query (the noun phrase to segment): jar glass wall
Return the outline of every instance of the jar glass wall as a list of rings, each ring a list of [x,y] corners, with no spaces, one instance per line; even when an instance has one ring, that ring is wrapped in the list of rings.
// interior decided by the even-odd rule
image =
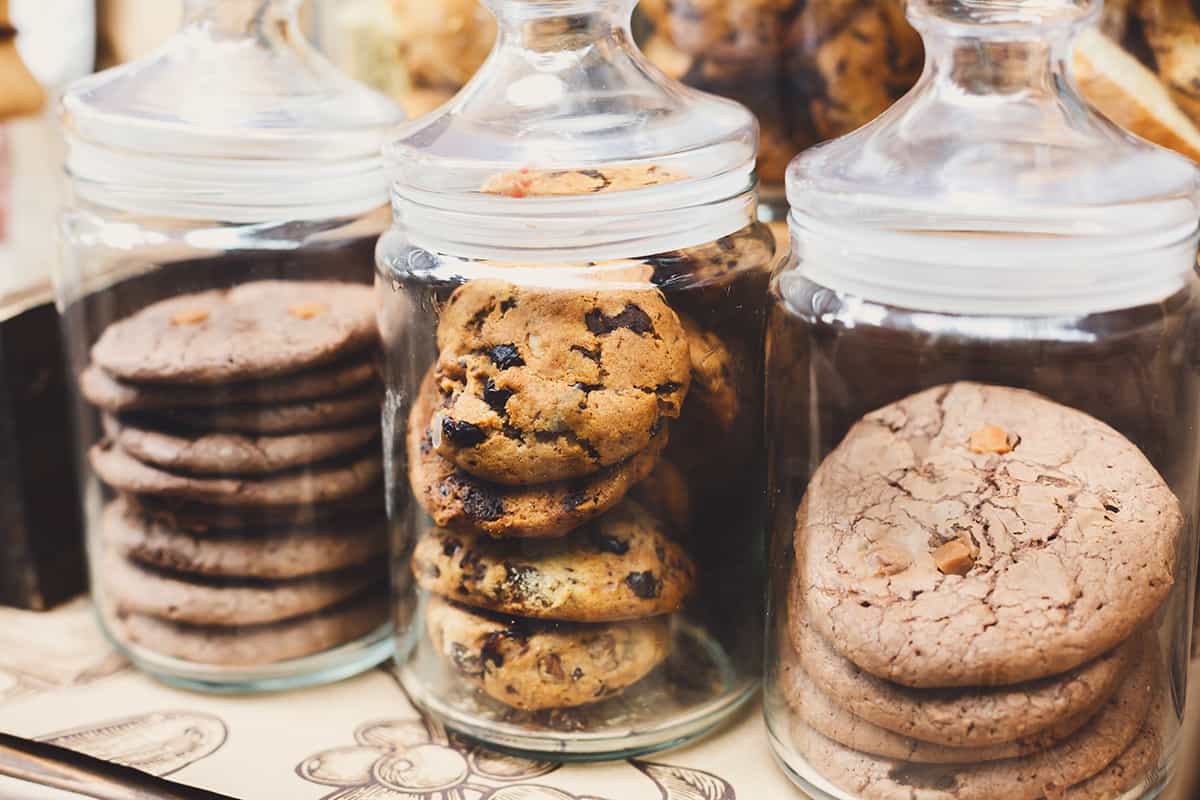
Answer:
[[[511,0],[491,3],[499,18],[500,42],[481,74],[444,111],[406,127],[390,150],[401,176],[395,187],[396,226],[379,241],[377,289],[386,366],[385,437],[393,542],[399,677],[411,697],[450,726],[499,746],[569,758],[605,758],[666,747],[711,728],[753,694],[760,670],[765,497],[760,388],[766,288],[774,257],[774,239],[755,219],[753,119],[744,108],[664,82],[631,45],[628,0],[549,4]]]
[[[63,218],[64,254],[56,286],[71,372],[77,379],[77,433],[93,595],[105,633],[138,667],[163,680],[222,692],[280,688],[339,678],[373,665],[388,655],[386,536],[379,437],[378,339],[370,284],[373,247],[386,221],[386,182],[377,146],[399,113],[382,98],[347,81],[307,51],[295,27],[295,3],[278,0],[198,0],[189,4],[182,32],[147,60],[80,81],[64,98],[73,201]]]
[[[1087,110],[1065,74],[1071,39],[1099,10],[1085,0],[1040,3],[1035,17],[1003,3],[916,0],[908,11],[931,58],[915,91],[868,127],[798,158],[789,173],[794,260],[773,279],[767,355],[767,432],[773,528],[766,712],[772,748],[795,782],[818,797],[880,800],[895,797],[1155,797],[1172,775],[1184,705],[1196,545],[1197,428],[1196,315],[1197,171],[1192,163],[1134,139]]]

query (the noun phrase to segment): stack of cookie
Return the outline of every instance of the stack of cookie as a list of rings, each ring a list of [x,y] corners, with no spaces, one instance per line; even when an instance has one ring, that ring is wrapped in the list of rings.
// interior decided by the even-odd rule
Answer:
[[[858,797],[873,800],[914,797],[1040,799],[1044,797],[1113,798],[1143,781],[1156,764],[1166,722],[1162,705],[1167,677],[1155,630],[1155,616],[1169,597],[1183,521],[1178,500],[1143,454],[1117,431],[1089,416],[1025,390],[958,382],[911,396],[865,416],[815,471],[797,516],[796,561],[778,678],[782,698],[792,708],[792,744],[816,771]]]
[[[88,454],[94,473],[115,493],[92,526],[99,538],[93,577],[113,633],[127,644],[199,664],[251,667],[310,655],[365,636],[385,622],[385,522],[382,505],[378,382],[374,364],[377,340],[371,287],[331,282],[265,281],[176,297],[153,304],[105,328],[91,350],[92,362],[80,376],[81,394],[101,410],[105,436]]]
[[[409,473],[414,494],[435,524],[416,541],[412,564],[417,583],[431,595],[426,607],[426,632],[452,673],[509,707],[528,711],[583,706],[623,692],[665,660],[669,647],[668,615],[678,610],[693,587],[695,568],[682,546],[669,535],[665,516],[686,519],[686,499],[680,501],[681,479],[661,462],[669,420],[678,417],[692,380],[688,337],[678,317],[656,289],[570,290],[520,287],[496,280],[473,280],[456,289],[443,307],[437,330],[438,357],[411,406],[408,430]],[[643,507],[629,492],[654,473],[653,485],[670,496],[638,493],[652,508]]]

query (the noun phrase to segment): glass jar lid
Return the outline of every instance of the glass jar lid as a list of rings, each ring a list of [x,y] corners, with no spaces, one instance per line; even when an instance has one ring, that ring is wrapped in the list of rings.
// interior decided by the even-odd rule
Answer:
[[[816,283],[897,306],[969,313],[1086,313],[1155,302],[1177,291],[1194,261],[1200,205],[1200,169],[1186,159],[1128,134],[1088,107],[1071,81],[1069,59],[1074,34],[1097,21],[1100,3],[1093,0],[909,0],[908,17],[925,39],[927,62],[918,86],[881,117],[855,132],[801,154],[788,169],[788,194],[802,272]]]
[[[238,222],[281,218],[306,219],[356,214],[387,203],[386,179],[380,150],[389,130],[404,118],[393,102],[342,75],[304,40],[296,19],[300,0],[186,0],[181,30],[147,57],[74,83],[63,99],[64,122],[69,142],[68,170],[82,195],[101,204],[140,212]]]
[[[424,248],[493,258],[505,251],[510,257],[546,261],[586,253],[593,257],[616,258],[674,249],[716,239],[746,225],[746,204],[751,203],[758,126],[749,111],[735,103],[688,88],[667,78],[638,51],[629,29],[634,0],[483,0],[497,17],[499,36],[489,59],[463,91],[438,111],[404,125],[386,151],[395,171],[394,204],[413,241]],[[606,169],[590,186],[587,170]],[[558,188],[540,191],[548,175]],[[565,170],[581,176],[574,184]]]

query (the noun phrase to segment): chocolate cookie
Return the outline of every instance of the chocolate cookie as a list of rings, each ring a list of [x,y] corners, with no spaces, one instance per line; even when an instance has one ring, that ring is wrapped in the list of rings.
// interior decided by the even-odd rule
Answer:
[[[1081,783],[1066,789],[1061,795],[1061,800],[1110,800],[1121,797],[1151,775],[1163,751],[1163,721],[1166,711],[1165,692],[1156,692],[1147,717],[1132,743],[1119,757],[1102,771]]]
[[[136,382],[206,384],[259,379],[316,367],[371,345],[377,338],[373,292],[370,286],[333,282],[265,281],[244,284],[229,290],[216,290],[180,296],[155,303],[106,328],[92,348],[92,361],[117,378]]]
[[[275,622],[315,612],[335,605],[362,591],[379,580],[380,570],[367,568],[283,581],[190,578],[138,565],[111,552],[104,555],[103,588],[119,611],[146,614],[162,619],[199,625],[239,626]]]
[[[290,506],[266,506],[250,507],[224,506],[167,496],[135,495],[120,493],[120,499],[141,514],[172,530],[198,535],[214,535],[241,534],[251,527],[269,531],[319,527],[328,528],[333,519],[383,518],[385,512],[382,482],[377,482],[363,492],[343,499],[316,504],[306,503]]]
[[[120,615],[115,624],[131,644],[139,645],[153,652],[199,664],[227,667],[251,667],[280,662],[320,653],[367,635],[388,621],[388,608],[384,592],[378,592],[318,613],[270,624],[233,627],[195,625],[168,621],[152,616],[134,613]]]
[[[89,459],[92,467],[101,480],[118,491],[197,501],[220,506],[255,507],[297,506],[345,499],[364,492],[378,483],[382,471],[380,455],[375,452],[361,453],[350,460],[257,478],[199,477],[170,472],[143,463],[108,441],[103,441],[90,448]]]
[[[458,531],[479,533],[502,538],[536,538],[560,536],[604,512],[620,501],[630,489],[651,472],[667,443],[668,436],[665,425],[653,438],[647,447],[626,461],[600,470],[583,478],[524,487],[502,486],[472,476],[441,457],[434,450],[429,430],[435,396],[431,372],[419,391],[410,414],[407,437],[409,476],[414,495],[437,526]]]
[[[1182,521],[1178,500],[1136,446],[1100,421],[1028,391],[958,382],[921,392],[865,416],[815,471],[796,519],[797,571],[812,624],[844,656],[869,673],[912,687],[992,686],[1017,683],[1063,673],[1105,653],[1140,629],[1166,598],[1174,580],[1173,567]]]
[[[855,751],[828,739],[799,721],[792,729],[793,744],[818,772],[863,800],[1041,800],[1096,775],[1125,752],[1141,728],[1151,706],[1153,679],[1153,660],[1145,658],[1097,713],[1073,736],[1053,748],[1026,757],[973,765],[930,765],[910,764]]]
[[[104,542],[124,556],[138,562],[181,573],[209,576],[273,579],[286,579],[343,570],[378,558],[382,562],[387,545],[386,525],[382,517],[369,521],[342,523],[324,529],[244,532],[220,535],[194,535],[166,524],[158,518],[141,514],[121,498],[105,507],[101,525]]]
[[[196,474],[245,475],[269,473],[312,464],[359,450],[379,437],[379,424],[360,424],[334,429],[273,436],[265,435],[254,436],[231,433],[205,433],[183,435],[142,427],[135,421],[124,423],[106,413],[104,417],[105,434],[121,449],[143,462],[166,469]]]
[[[646,448],[667,419],[678,416],[690,382],[688,342],[678,318],[657,290],[620,289],[587,291],[527,288],[496,280],[475,280],[458,287],[444,307],[438,327],[439,356],[435,381],[442,399],[430,425],[434,448],[470,474],[504,485],[528,485],[583,476],[624,461]]]
[[[569,196],[641,189],[678,181],[687,177],[678,171],[658,165],[606,165],[594,168],[547,170],[523,169],[497,174],[488,179],[481,188],[482,193],[504,195],[517,198],[543,196]]]
[[[1074,734],[1091,717],[1092,709],[1061,720],[1050,727],[1033,734],[1002,743],[978,747],[952,747],[911,738],[875,725],[852,713],[819,689],[798,665],[796,656],[792,655],[783,663],[781,680],[785,698],[796,714],[815,731],[837,743],[861,752],[915,764],[970,764],[1022,757],[1045,750]]]
[[[629,499],[599,518],[559,539],[531,541],[503,541],[434,529],[427,532],[416,545],[411,567],[421,587],[466,605],[502,614],[542,619],[584,622],[607,622],[643,618],[677,611],[693,588],[695,567],[682,548],[663,533],[662,523]]]
[[[1092,712],[1114,691],[1137,653],[1138,644],[1129,641],[1068,673],[1010,687],[946,689],[911,689],[879,679],[863,671],[835,651],[795,610],[789,622],[792,646],[799,655],[799,663],[817,687],[859,717],[904,736],[950,747],[988,747],[1030,736],[1071,717]]]
[[[277,378],[205,386],[132,383],[117,379],[94,364],[87,367],[79,376],[79,388],[85,399],[104,410],[114,412],[250,405],[273,405],[347,394],[373,383],[378,375],[371,360],[360,358],[353,360]]]
[[[196,430],[273,435],[301,432],[345,426],[352,423],[377,422],[381,405],[380,395],[373,389],[336,397],[264,406],[237,406],[153,412],[170,425]]]
[[[436,649],[460,677],[483,690],[489,696],[509,706],[527,711],[580,706],[609,698],[643,678],[667,657],[669,644],[669,620],[662,616],[640,621],[587,625],[551,624],[501,618],[470,611],[430,595],[426,612],[427,631]]]

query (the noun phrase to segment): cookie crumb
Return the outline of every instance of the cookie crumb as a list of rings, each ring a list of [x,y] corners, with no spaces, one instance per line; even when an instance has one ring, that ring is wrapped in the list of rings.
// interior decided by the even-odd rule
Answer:
[[[199,308],[191,308],[182,310],[174,314],[171,318],[172,323],[178,326],[199,324],[208,320],[210,316],[209,311]]]
[[[323,303],[314,301],[292,305],[288,309],[288,313],[297,318],[303,320],[309,320],[329,311],[329,307]]]
[[[1011,452],[1013,448],[1009,435],[1005,430],[999,427],[990,425],[979,429],[972,433],[970,437],[969,446],[972,452],[979,454],[989,453],[994,454],[1005,454]]]
[[[971,547],[959,538],[940,545],[932,554],[939,571],[947,575],[966,575],[974,565],[974,556]]]

